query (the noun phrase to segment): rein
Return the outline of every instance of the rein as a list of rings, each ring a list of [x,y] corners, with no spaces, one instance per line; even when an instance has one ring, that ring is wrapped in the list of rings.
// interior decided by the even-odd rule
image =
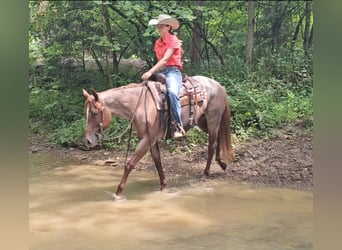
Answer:
[[[112,135],[116,134],[118,130],[116,130],[107,137],[109,138],[104,138],[102,139],[106,141],[110,140],[119,139],[130,129],[130,133],[131,135],[132,128],[132,124],[136,114],[138,106],[140,102],[143,92],[144,88],[143,87],[140,93],[138,101],[136,105],[135,110],[132,117],[124,131],[120,134],[118,136],[112,137]],[[103,112],[102,110],[101,120],[100,124],[103,123]],[[100,131],[101,129],[101,124],[100,126]],[[105,136],[104,133],[103,136]]]
[[[126,152],[125,158],[125,162],[127,162],[128,154],[130,147],[131,138],[132,132],[132,127],[133,121],[137,112],[138,106],[142,97],[142,96],[144,89],[146,90],[145,93],[146,93],[145,96],[146,96],[147,92],[146,86],[142,88],[132,117],[128,125],[124,131],[119,135],[114,137],[105,138],[105,134],[103,132],[103,118],[104,102],[101,109],[101,122],[99,123],[101,136],[101,140],[104,141],[112,140],[120,138],[129,130],[129,135]],[[147,118],[146,109],[146,97],[145,98],[145,114]],[[114,131],[110,136],[116,133],[116,131]]]
[[[149,140],[150,148],[151,150],[152,146],[150,132],[148,124],[147,108],[146,104],[147,98],[147,92],[149,91],[146,91],[145,94],[145,103],[144,101],[145,112],[146,128]],[[146,87],[146,84],[145,85]]]

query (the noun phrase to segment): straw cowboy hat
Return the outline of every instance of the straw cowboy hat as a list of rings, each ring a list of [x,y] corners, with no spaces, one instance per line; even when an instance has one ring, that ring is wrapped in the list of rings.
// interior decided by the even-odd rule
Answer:
[[[175,30],[179,28],[179,24],[178,20],[174,18],[169,15],[166,14],[162,14],[158,16],[158,19],[152,19],[149,21],[149,25],[155,25],[162,24],[169,25],[171,26],[173,30]]]

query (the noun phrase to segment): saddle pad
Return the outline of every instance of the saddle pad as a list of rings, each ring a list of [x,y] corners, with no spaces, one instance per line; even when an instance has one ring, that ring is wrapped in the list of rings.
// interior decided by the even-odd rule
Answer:
[[[150,81],[149,82],[148,80],[147,85],[154,99],[157,109],[158,110],[162,110],[162,91],[165,91],[166,93],[166,86],[161,84],[160,82]]]

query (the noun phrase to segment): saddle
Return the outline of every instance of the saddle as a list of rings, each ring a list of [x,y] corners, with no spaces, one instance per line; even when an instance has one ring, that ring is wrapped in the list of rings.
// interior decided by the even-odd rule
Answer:
[[[202,84],[193,78],[188,76],[184,73],[182,73],[182,80],[183,84],[179,92],[179,95],[181,107],[189,105],[189,125],[192,126],[198,122],[193,120],[196,113],[196,106],[202,107],[203,102],[206,98],[206,93]],[[148,82],[147,80],[147,85],[153,96],[157,109],[158,110],[169,110],[167,101],[165,101],[167,95],[166,82],[165,75],[161,73],[154,73],[150,78]]]

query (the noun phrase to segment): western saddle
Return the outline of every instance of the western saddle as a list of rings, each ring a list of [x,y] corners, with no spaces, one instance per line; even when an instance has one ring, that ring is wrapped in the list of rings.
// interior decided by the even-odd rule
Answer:
[[[192,77],[188,77],[186,73],[182,73],[182,79],[183,85],[180,90],[179,95],[181,107],[189,105],[189,124],[191,127],[197,124],[197,120],[195,120],[197,106],[202,107],[203,102],[206,98],[206,93],[202,84]],[[151,76],[147,82],[147,86],[150,90],[154,99],[157,109],[163,111],[168,110],[170,115],[168,96],[166,85],[166,79],[164,74],[160,73],[156,73]],[[169,128],[171,127],[169,118]]]

